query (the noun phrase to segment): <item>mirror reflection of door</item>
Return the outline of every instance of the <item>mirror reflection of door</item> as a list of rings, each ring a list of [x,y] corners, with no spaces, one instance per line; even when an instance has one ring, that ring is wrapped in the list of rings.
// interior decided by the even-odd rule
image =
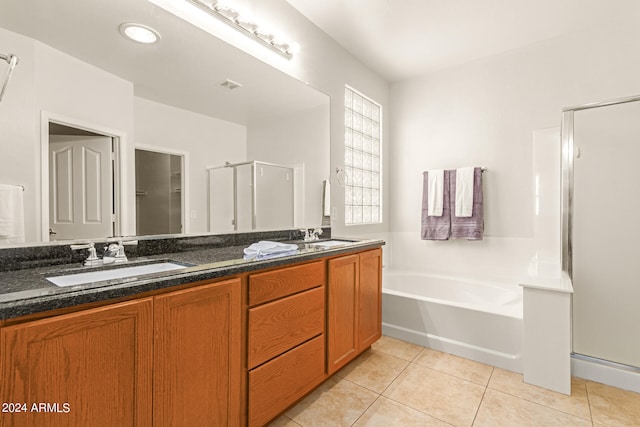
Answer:
[[[183,170],[183,156],[144,149],[135,149],[136,202],[136,235],[180,234],[183,230],[182,193],[183,181],[182,176]]]
[[[112,158],[113,141],[111,137],[86,135],[60,135],[50,134],[49,139],[49,220],[51,240],[87,239],[113,235],[113,209]]]

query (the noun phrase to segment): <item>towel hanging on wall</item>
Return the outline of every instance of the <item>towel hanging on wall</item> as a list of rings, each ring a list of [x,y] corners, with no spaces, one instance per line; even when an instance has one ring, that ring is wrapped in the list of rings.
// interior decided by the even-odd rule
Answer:
[[[481,167],[474,167],[473,171],[471,212],[469,216],[462,216],[452,215],[451,222],[451,237],[454,238],[472,240],[483,240],[484,226],[482,171]],[[452,170],[451,177],[451,188],[455,190],[457,176]],[[452,206],[452,212],[456,212],[456,208]],[[454,203],[458,200],[454,198]]]
[[[444,175],[445,170],[439,169],[427,171],[426,173],[428,178],[428,216],[443,216],[443,203]]]
[[[423,172],[423,191],[422,208],[421,231],[421,238],[424,240],[448,240],[451,228],[450,201],[449,171],[443,171],[442,176],[442,214],[438,216],[429,215],[430,194],[429,175],[430,172]]]
[[[23,195],[24,187],[15,185],[0,184],[0,244],[25,243],[24,214]]]
[[[459,168],[455,170],[455,216],[460,217],[472,217],[472,212],[474,196],[474,167],[467,167],[465,168]]]
[[[484,209],[482,176],[483,168],[475,167],[470,169],[473,181],[469,190],[472,202],[470,216],[456,216],[456,201],[457,175],[456,170],[443,170],[443,210],[441,216],[430,216],[428,212],[430,198],[429,193],[429,184],[428,175],[430,171],[423,173],[423,192],[421,226],[421,240],[447,240],[451,238],[473,240],[482,240],[484,231]]]

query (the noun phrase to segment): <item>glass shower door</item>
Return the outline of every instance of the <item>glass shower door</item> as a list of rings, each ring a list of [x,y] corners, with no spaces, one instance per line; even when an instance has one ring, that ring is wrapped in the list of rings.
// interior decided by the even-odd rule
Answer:
[[[574,288],[573,303],[573,352],[580,354],[640,368],[640,260],[638,249],[640,237],[640,102],[637,101],[575,111],[574,116],[573,206],[572,219],[572,276]]]

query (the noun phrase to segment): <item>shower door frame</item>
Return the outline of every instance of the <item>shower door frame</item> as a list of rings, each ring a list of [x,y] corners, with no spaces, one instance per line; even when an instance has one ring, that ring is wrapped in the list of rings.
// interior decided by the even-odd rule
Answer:
[[[257,184],[256,167],[260,165],[290,170],[292,179],[294,183],[293,190],[293,208],[294,226],[295,224],[295,168],[291,166],[287,166],[273,163],[253,160],[233,164],[228,162],[222,166],[212,167],[206,168],[209,176],[207,187],[207,205],[210,209],[211,197],[211,171],[216,169],[233,168],[233,221],[234,231],[238,232],[238,185],[237,168],[241,166],[251,165],[251,176],[250,180],[252,184],[251,195],[251,230],[255,231],[257,227],[257,191],[256,193]],[[211,233],[211,214],[209,211],[208,216],[208,229]]]
[[[573,236],[572,232],[574,208],[573,203],[574,181],[574,113],[579,111],[640,101],[640,95],[632,96],[562,108],[561,131],[561,239],[561,255],[562,269],[573,281]],[[640,372],[640,368],[573,352],[573,336],[571,340],[572,352],[572,357],[633,372]],[[572,332],[573,330],[573,312],[571,316]]]

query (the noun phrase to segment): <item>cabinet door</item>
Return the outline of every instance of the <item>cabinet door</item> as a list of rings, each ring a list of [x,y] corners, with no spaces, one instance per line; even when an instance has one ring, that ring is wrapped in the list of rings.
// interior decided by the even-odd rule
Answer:
[[[381,311],[382,303],[381,299],[382,291],[382,253],[381,249],[371,250],[360,254],[360,277],[358,293],[358,351],[361,352],[370,346],[381,337],[381,330],[382,318]]]
[[[329,260],[328,281],[328,308],[327,325],[328,343],[327,358],[328,374],[331,375],[355,357],[358,350],[357,338],[358,322],[357,304],[359,275],[359,258],[357,254]]]
[[[1,395],[3,403],[26,404],[26,413],[1,413],[2,426],[134,426],[147,427],[151,425],[152,345],[152,300],[147,298],[2,328],[0,335],[1,345]]]
[[[240,409],[241,357],[241,282],[239,278],[174,292],[155,297],[154,319],[155,331],[154,368],[154,427],[234,426],[239,424]]]

